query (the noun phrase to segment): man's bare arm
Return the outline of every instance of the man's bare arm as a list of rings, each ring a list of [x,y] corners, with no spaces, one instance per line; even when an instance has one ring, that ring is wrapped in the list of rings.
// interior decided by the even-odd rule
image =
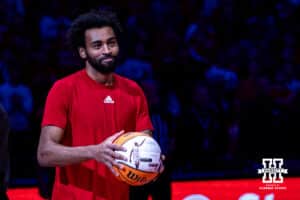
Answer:
[[[115,163],[115,159],[126,159],[120,154],[115,152],[116,150],[125,151],[124,147],[111,143],[117,137],[125,131],[119,132],[109,137],[100,144],[84,146],[72,147],[65,146],[60,143],[64,133],[64,130],[58,127],[54,126],[46,126],[42,128],[40,139],[39,142],[37,155],[38,161],[41,166],[62,166],[79,163],[91,159],[95,159],[96,161],[104,163],[108,167],[115,173],[112,167],[114,165],[121,167],[121,165],[116,162]]]
[[[93,158],[93,145],[81,147],[69,147],[61,145],[60,142],[64,134],[64,130],[58,127],[54,126],[46,126],[42,128],[39,142],[37,155],[38,161],[41,166],[65,166],[65,165],[78,163]]]

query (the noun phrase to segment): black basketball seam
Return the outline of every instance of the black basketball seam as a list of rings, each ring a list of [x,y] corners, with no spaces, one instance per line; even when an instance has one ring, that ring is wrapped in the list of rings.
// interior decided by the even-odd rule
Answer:
[[[142,172],[151,174],[152,173],[159,173],[157,172],[150,172],[138,169],[135,170],[137,170]],[[134,169],[136,168],[134,168],[131,166],[127,164],[120,162],[118,163],[128,166],[130,168]]]

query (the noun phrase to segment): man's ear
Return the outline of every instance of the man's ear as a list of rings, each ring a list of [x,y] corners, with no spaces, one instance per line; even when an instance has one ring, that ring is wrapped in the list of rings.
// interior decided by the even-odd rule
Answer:
[[[79,47],[78,50],[79,54],[82,59],[86,59],[87,57],[85,48],[81,47]]]

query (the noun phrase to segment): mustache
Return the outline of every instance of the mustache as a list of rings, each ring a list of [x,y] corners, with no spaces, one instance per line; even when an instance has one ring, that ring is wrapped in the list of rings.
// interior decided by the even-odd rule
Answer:
[[[109,55],[105,56],[101,58],[100,57],[98,61],[101,62],[105,59],[109,59],[108,58],[115,60],[115,56],[114,56]]]

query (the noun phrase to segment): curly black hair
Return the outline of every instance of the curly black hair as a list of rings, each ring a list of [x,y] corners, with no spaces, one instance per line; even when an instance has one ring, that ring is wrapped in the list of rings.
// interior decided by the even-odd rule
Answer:
[[[78,47],[85,47],[85,32],[87,29],[96,28],[100,28],[106,26],[107,26],[111,27],[114,31],[118,39],[120,38],[120,34],[122,30],[121,26],[116,14],[112,11],[108,10],[92,10],[88,12],[80,15],[73,21],[67,33],[67,40],[68,44],[73,50],[77,51]]]

